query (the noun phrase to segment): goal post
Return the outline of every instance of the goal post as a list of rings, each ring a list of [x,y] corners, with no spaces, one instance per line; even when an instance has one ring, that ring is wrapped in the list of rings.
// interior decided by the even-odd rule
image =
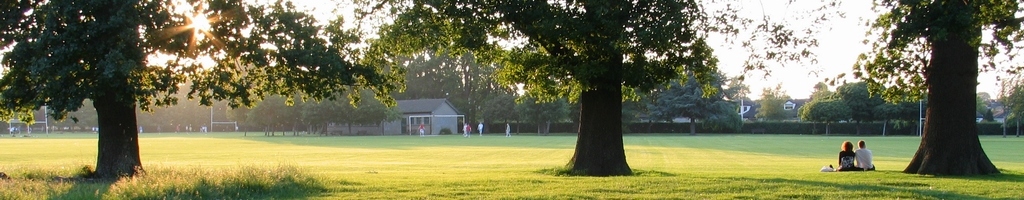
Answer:
[[[211,125],[209,132],[215,132],[215,130],[228,130],[225,132],[237,132],[239,128],[236,121],[231,121],[217,122],[213,121],[212,120]]]
[[[236,132],[240,129],[239,128],[237,124],[237,121],[216,121],[214,115],[214,111],[217,110],[214,106],[210,106],[210,125],[206,131],[209,132],[215,132],[215,130],[228,130],[224,132]],[[226,108],[221,108],[220,111],[224,111]]]

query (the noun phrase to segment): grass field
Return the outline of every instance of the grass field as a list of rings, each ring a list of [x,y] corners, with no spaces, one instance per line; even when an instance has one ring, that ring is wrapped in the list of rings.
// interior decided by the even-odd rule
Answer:
[[[135,179],[108,183],[84,181],[65,181],[59,177],[73,176],[82,165],[94,165],[96,156],[96,140],[93,134],[37,134],[29,138],[0,137],[0,170],[12,176],[12,180],[0,181],[0,199],[150,199],[154,198],[187,199],[315,198],[332,199],[855,199],[1024,199],[1024,138],[981,137],[982,143],[988,155],[1005,174],[967,177],[941,177],[900,174],[919,144],[918,137],[809,136],[787,135],[627,135],[624,139],[628,163],[640,175],[625,177],[558,177],[545,172],[563,166],[572,155],[576,137],[571,135],[502,137],[497,135],[467,138],[459,136],[416,137],[410,136],[368,136],[344,137],[289,136],[285,137],[243,136],[239,133],[190,134],[159,134],[145,133],[140,138],[142,160],[148,174]],[[864,139],[875,154],[876,172],[818,173],[822,165],[835,164],[840,143],[845,140],[855,141]]]

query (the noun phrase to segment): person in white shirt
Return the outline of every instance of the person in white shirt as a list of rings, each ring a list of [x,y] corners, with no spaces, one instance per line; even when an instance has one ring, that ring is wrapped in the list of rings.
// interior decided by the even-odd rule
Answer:
[[[479,136],[482,136],[482,133],[484,125],[482,122],[478,124],[478,128]]]
[[[510,126],[509,124],[506,124],[506,137],[511,137],[510,130],[511,132]]]
[[[856,166],[863,169],[867,171],[875,170],[875,166],[874,166],[872,161],[873,157],[872,152],[865,147],[865,143],[862,139],[858,143],[859,149],[855,151]]]

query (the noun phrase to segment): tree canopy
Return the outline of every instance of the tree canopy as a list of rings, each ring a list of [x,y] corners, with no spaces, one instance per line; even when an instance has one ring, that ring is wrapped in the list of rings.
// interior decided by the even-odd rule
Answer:
[[[104,178],[131,176],[142,170],[138,149],[135,108],[150,111],[153,107],[176,104],[180,83],[191,82],[193,86],[187,90],[191,98],[196,98],[204,105],[209,105],[215,100],[225,100],[233,107],[252,104],[271,94],[288,95],[299,94],[300,98],[317,100],[342,98],[335,94],[352,89],[367,89],[390,106],[395,103],[387,94],[401,89],[401,71],[358,63],[350,45],[360,41],[354,31],[343,29],[341,18],[322,23],[312,16],[296,9],[290,2],[279,1],[266,5],[255,5],[242,0],[184,1],[152,0],[52,0],[48,1],[7,1],[0,6],[9,17],[0,29],[0,46],[12,49],[5,54],[3,61],[4,73],[0,81],[0,103],[4,108],[3,117],[10,118],[16,113],[29,113],[45,104],[51,115],[61,119],[69,112],[81,108],[84,100],[91,99],[96,109],[100,128],[97,176]],[[210,20],[208,29],[192,24],[203,19]],[[154,57],[165,57],[167,61],[159,61]],[[356,102],[359,96],[349,96]],[[213,65],[203,61],[212,60]]]
[[[835,94],[850,110],[850,120],[857,122],[857,134],[860,134],[861,128],[859,124],[862,122],[868,122],[875,121],[880,119],[878,114],[874,113],[875,107],[876,107],[885,103],[883,99],[876,95],[871,94],[868,89],[867,83],[861,82],[857,82],[853,83],[849,83],[839,86]]]
[[[757,101],[760,106],[758,112],[755,116],[755,118],[775,121],[787,119],[789,117],[789,113],[784,109],[784,105],[790,98],[782,89],[780,85],[775,88],[766,88],[763,90],[761,98]]]
[[[652,119],[656,119],[662,121],[671,121],[677,117],[685,117],[691,119],[690,133],[695,134],[695,120],[710,120],[705,122],[706,123],[713,126],[734,129],[741,126],[742,122],[739,118],[734,102],[726,101],[724,93],[717,93],[706,91],[702,85],[693,79],[686,79],[685,84],[678,81],[674,81],[668,86],[661,89],[656,96],[654,103],[648,105],[649,115]],[[720,73],[715,76],[712,86],[716,91],[725,91],[722,87],[725,83],[725,79]]]
[[[497,96],[511,92],[512,86],[503,86],[494,81],[495,72],[499,66],[491,64],[484,64],[477,62],[476,56],[471,53],[464,53],[457,55],[443,50],[438,52],[424,52],[412,56],[400,65],[406,69],[406,90],[401,93],[393,94],[396,99],[444,98],[449,100],[452,104],[465,114],[468,121],[495,120],[486,117],[484,113],[487,108],[486,105],[489,100]]]
[[[709,92],[715,90],[710,84],[717,69],[717,61],[706,39],[710,34],[736,36],[740,27],[755,27],[751,40],[762,39],[769,44],[756,52],[747,66],[752,69],[764,69],[764,60],[798,60],[811,54],[805,49],[818,44],[812,39],[801,38],[805,32],[792,30],[766,19],[756,21],[738,16],[734,6],[718,6],[711,10],[705,1],[624,1],[546,1],[524,0],[500,1],[450,0],[424,1],[420,0],[394,0],[371,6],[376,10],[390,11],[387,16],[394,23],[384,25],[370,52],[382,64],[395,57],[430,50],[446,49],[455,53],[472,52],[481,62],[503,64],[496,79],[501,85],[521,85],[524,92],[545,101],[551,101],[564,97],[580,103],[580,124],[576,152],[567,166],[573,173],[602,176],[631,174],[622,149],[622,96],[637,90],[643,92],[689,74]],[[740,3],[712,1],[721,5]],[[747,47],[760,42],[742,42]]]
[[[939,1],[908,1],[876,0],[876,11],[881,13],[877,19],[871,21],[872,34],[877,37],[870,52],[861,55],[855,66],[854,76],[866,81],[872,90],[881,91],[884,97],[891,100],[920,99],[927,91],[928,107],[922,140],[918,151],[904,172],[909,173],[941,175],[966,175],[1000,173],[985,154],[977,137],[975,99],[978,74],[980,70],[1004,70],[1014,74],[1022,67],[999,61],[998,56],[1012,56],[1018,54],[1023,46],[1016,45],[1024,40],[1024,29],[1020,29],[1024,17],[1018,16],[1024,9],[1018,0],[968,1],[945,0]],[[983,33],[991,33],[991,37],[982,37]],[[984,58],[987,62],[981,65],[979,60]]]
[[[618,175],[631,174],[622,149],[621,138],[621,102],[623,88],[649,89],[678,77],[685,71],[691,71],[699,82],[707,84],[716,68],[710,49],[705,41],[706,35],[694,24],[708,21],[697,2],[663,1],[573,1],[569,2],[440,0],[442,1],[395,1],[388,5],[398,11],[393,24],[384,26],[373,52],[382,56],[417,52],[427,49],[438,50],[444,48],[459,53],[472,51],[481,61],[503,64],[504,68],[498,71],[498,83],[505,85],[521,84],[527,94],[548,102],[562,96],[581,101],[581,124],[576,154],[568,165],[575,172],[590,175]],[[503,47],[494,39],[508,41],[524,41],[510,48]]]
[[[800,118],[803,120],[815,122],[821,122],[826,123],[826,135],[831,133],[829,127],[831,123],[850,119],[852,116],[852,109],[846,103],[841,100],[835,99],[822,99],[820,100],[815,100],[808,103],[800,108]]]
[[[549,123],[554,122],[559,122],[565,120],[568,116],[569,112],[569,105],[565,99],[561,99],[551,102],[543,102],[531,97],[525,97],[520,104],[515,105],[515,113],[520,114],[519,118],[526,122],[534,124],[537,126],[537,130],[539,134],[547,135],[549,132]]]

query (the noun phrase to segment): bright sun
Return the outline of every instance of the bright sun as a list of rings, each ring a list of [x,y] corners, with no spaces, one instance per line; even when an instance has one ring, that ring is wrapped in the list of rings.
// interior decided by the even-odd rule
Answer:
[[[203,14],[199,14],[197,15],[192,17],[191,20],[192,20],[191,25],[197,32],[200,31],[206,31],[210,29],[211,27],[210,22],[207,17]]]

